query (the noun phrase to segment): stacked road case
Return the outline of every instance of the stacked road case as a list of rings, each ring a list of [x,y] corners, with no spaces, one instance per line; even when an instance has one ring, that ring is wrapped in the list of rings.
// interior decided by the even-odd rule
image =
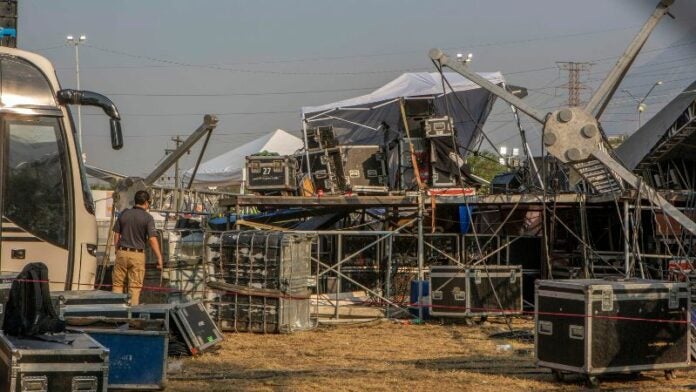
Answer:
[[[386,157],[381,147],[374,145],[345,145],[308,152],[310,166],[315,187],[331,194],[342,194],[346,192],[351,192],[361,194],[385,194],[389,191],[386,164]]]
[[[82,291],[52,291],[51,296],[57,313],[61,318],[70,317],[105,317],[126,318],[130,317],[130,311],[129,298],[128,294],[97,290],[84,290]]]
[[[634,373],[647,370],[665,370],[667,378],[672,378],[674,369],[687,367],[690,362],[689,294],[687,284],[635,279],[619,281],[594,279],[580,280],[536,281],[536,358],[538,366],[551,368],[560,380],[564,371],[586,375],[591,386],[598,386],[597,376],[609,373]]]
[[[311,328],[308,287],[311,274],[310,266],[311,247],[314,236],[293,233],[260,231],[233,231],[220,234],[219,239],[212,241],[211,252],[214,272],[210,286],[222,290],[209,303],[210,311],[220,328],[227,331],[272,333],[297,331]]]
[[[262,194],[270,194],[280,192],[286,194],[295,192],[297,188],[296,182],[298,165],[296,157],[290,156],[248,156],[246,159],[246,178],[248,190]]]

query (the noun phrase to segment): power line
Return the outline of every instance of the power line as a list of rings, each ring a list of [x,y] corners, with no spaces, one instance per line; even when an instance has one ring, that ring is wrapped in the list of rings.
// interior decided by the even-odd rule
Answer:
[[[124,117],[164,117],[197,116],[202,116],[210,113],[120,113]],[[247,115],[256,115],[279,114],[290,114],[294,113],[299,114],[299,110],[288,110],[286,111],[268,111],[246,112],[235,112],[219,113],[215,113],[216,116],[224,116]],[[103,114],[95,113],[86,114],[86,115],[95,116],[103,116]]]
[[[309,57],[279,60],[272,60],[248,62],[235,62],[226,65],[255,65],[314,62],[319,61],[329,61],[362,58],[368,58],[394,56],[418,53],[425,53],[427,50],[413,50],[393,52],[370,53],[334,56]],[[464,46],[467,48],[475,48],[514,45],[550,40],[600,34],[611,32],[631,30],[641,26],[628,26],[624,27],[555,35],[550,35],[527,39],[480,43],[468,44]],[[161,59],[149,56],[135,54],[117,50],[93,46],[94,49],[106,51],[113,54],[117,54],[135,58],[168,63],[172,66],[210,66],[203,64],[196,65]],[[449,50],[461,49],[463,46],[450,46],[442,49]],[[126,67],[130,66],[104,66],[101,68]],[[138,67],[148,67],[146,64]]]
[[[399,72],[411,72],[424,70],[424,68],[414,69],[386,70],[353,72],[300,72],[278,71],[270,71],[255,69],[243,69],[211,64],[195,64],[172,60],[162,59],[149,56],[133,54],[117,50],[110,49],[89,44],[85,44],[86,47],[107,53],[122,55],[128,57],[147,60],[149,61],[163,63],[176,66],[196,68],[201,68],[238,73],[263,74],[270,75],[284,75],[307,76],[319,76],[323,75],[330,76],[338,76],[342,75],[351,76],[369,74],[379,74]]]
[[[146,97],[222,97],[245,96],[256,96],[279,95],[293,95],[323,93],[331,93],[340,92],[359,91],[374,90],[380,86],[375,87],[352,88],[338,89],[309,90],[291,91],[261,92],[220,93],[104,93],[105,95],[112,96],[123,96]]]

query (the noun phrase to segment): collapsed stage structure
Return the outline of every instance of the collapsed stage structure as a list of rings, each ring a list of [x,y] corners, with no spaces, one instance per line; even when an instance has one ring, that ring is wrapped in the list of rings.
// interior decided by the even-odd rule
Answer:
[[[336,317],[342,314],[357,314],[350,310],[340,311],[340,305],[355,304],[388,308],[405,310],[419,300],[411,298],[411,281],[425,279],[429,266],[437,265],[522,265],[525,306],[532,306],[534,281],[540,278],[583,278],[612,276],[653,278],[663,280],[693,280],[694,235],[634,190],[600,194],[581,181],[573,188],[559,186],[558,176],[568,174],[568,169],[559,173],[557,159],[540,160],[539,171],[546,180],[543,187],[532,177],[505,192],[485,195],[439,194],[435,188],[424,192],[403,191],[396,194],[300,196],[231,195],[220,200],[217,212],[227,217],[210,220],[216,230],[251,229],[270,230],[315,236],[312,252],[312,286],[319,304],[330,304],[314,310],[317,314]],[[640,174],[643,182],[659,188],[662,195],[687,215],[693,217],[696,199],[694,188],[694,158],[679,140],[689,140],[684,135],[692,135],[696,97],[690,86],[624,143],[615,155]],[[215,281],[214,257],[202,256],[210,247],[200,246],[195,268],[189,264],[189,279]],[[171,285],[204,300],[204,284],[186,285],[180,267]],[[220,236],[214,231],[208,230],[201,238]],[[348,292],[363,292],[364,296],[357,298]],[[653,141],[647,147],[644,142],[649,136]],[[651,167],[641,162],[653,162]],[[373,311],[364,314],[379,315]]]
[[[298,181],[297,192],[283,195],[215,195],[220,202],[202,212],[192,208],[185,212],[208,217],[206,228],[179,227],[169,243],[173,255],[185,249],[197,257],[173,257],[162,283],[190,296],[215,302],[221,279],[219,239],[229,230],[277,231],[313,236],[311,276],[307,278],[317,304],[329,304],[329,308],[315,308],[315,313],[339,318],[342,304],[357,304],[386,310],[391,315],[407,314],[409,306],[416,309],[415,317],[422,318],[428,303],[423,285],[430,266],[521,266],[525,306],[532,306],[535,279],[588,278],[612,276],[694,281],[695,160],[690,148],[693,144],[695,100],[693,84],[613,152],[598,120],[617,87],[668,5],[662,2],[584,108],[562,108],[547,115],[519,99],[525,95],[520,88],[509,88],[500,73],[475,74],[464,62],[451,59],[437,49],[429,53],[438,72],[406,74],[368,95],[302,110],[304,148],[295,155],[305,180]],[[489,141],[481,129],[497,97],[510,104],[515,114],[524,113],[543,125],[542,158],[534,159],[521,130],[523,172],[511,166],[491,193],[480,193],[485,182],[468,172],[465,160]],[[377,186],[356,187],[354,182],[337,180],[353,176],[350,170],[332,173],[331,155],[315,151],[374,146],[373,156],[383,154],[386,170],[369,169],[388,177]],[[183,211],[156,202],[152,209],[170,213]],[[191,248],[191,233],[196,233],[198,246]],[[433,139],[428,150],[418,139]],[[435,156],[446,163],[437,166],[431,159]],[[446,181],[436,182],[434,174],[442,174]],[[247,292],[251,297],[269,293]],[[225,285],[227,292],[241,289]],[[496,299],[498,311],[506,307]]]
[[[414,298],[410,281],[424,281],[429,265],[462,265],[513,264],[522,266],[526,305],[532,305],[533,283],[538,278],[590,278],[610,276],[650,278],[664,280],[693,280],[693,216],[696,200],[693,185],[693,146],[683,142],[692,136],[694,112],[693,88],[688,89],[613,153],[598,121],[623,76],[668,5],[661,3],[585,108],[563,108],[547,115],[531,107],[510,92],[499,74],[474,74],[465,63],[450,59],[438,50],[430,51],[438,73],[405,75],[369,95],[303,110],[303,133],[305,147],[298,156],[314,187],[291,196],[235,195],[219,203],[231,213],[220,228],[282,230],[318,236],[312,254],[315,293],[335,307],[334,318],[349,291],[362,291],[367,295],[354,302],[404,309],[410,305],[418,308],[418,317],[423,317],[423,289]],[[504,191],[492,194],[471,195],[480,184],[461,163],[486,136],[480,129],[496,96],[544,125],[543,148],[550,154],[536,164],[525,145],[525,169],[534,175],[510,175]],[[330,169],[315,177],[311,154],[322,142],[321,127],[328,128],[334,145],[378,145],[387,157],[389,192],[380,193],[317,185],[333,178]],[[427,117],[447,117],[454,130],[449,147],[456,176],[446,190],[416,169],[429,170],[420,164],[416,132],[428,133]],[[248,207],[265,210],[262,214],[244,215]],[[446,66],[457,73],[443,72]]]

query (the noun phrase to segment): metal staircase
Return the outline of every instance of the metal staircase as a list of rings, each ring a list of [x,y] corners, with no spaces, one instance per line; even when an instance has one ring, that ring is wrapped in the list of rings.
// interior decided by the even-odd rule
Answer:
[[[615,193],[623,191],[623,187],[621,181],[605,166],[599,161],[595,159],[579,162],[569,164],[598,194],[606,194]]]

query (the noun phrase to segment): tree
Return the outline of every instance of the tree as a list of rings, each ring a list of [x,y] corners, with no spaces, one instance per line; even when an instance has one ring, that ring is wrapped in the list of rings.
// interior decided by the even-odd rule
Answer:
[[[472,154],[467,157],[467,162],[473,174],[486,180],[487,181],[491,181],[496,174],[503,172],[507,170],[506,166],[499,164],[498,157],[495,153],[488,151],[480,151]]]

